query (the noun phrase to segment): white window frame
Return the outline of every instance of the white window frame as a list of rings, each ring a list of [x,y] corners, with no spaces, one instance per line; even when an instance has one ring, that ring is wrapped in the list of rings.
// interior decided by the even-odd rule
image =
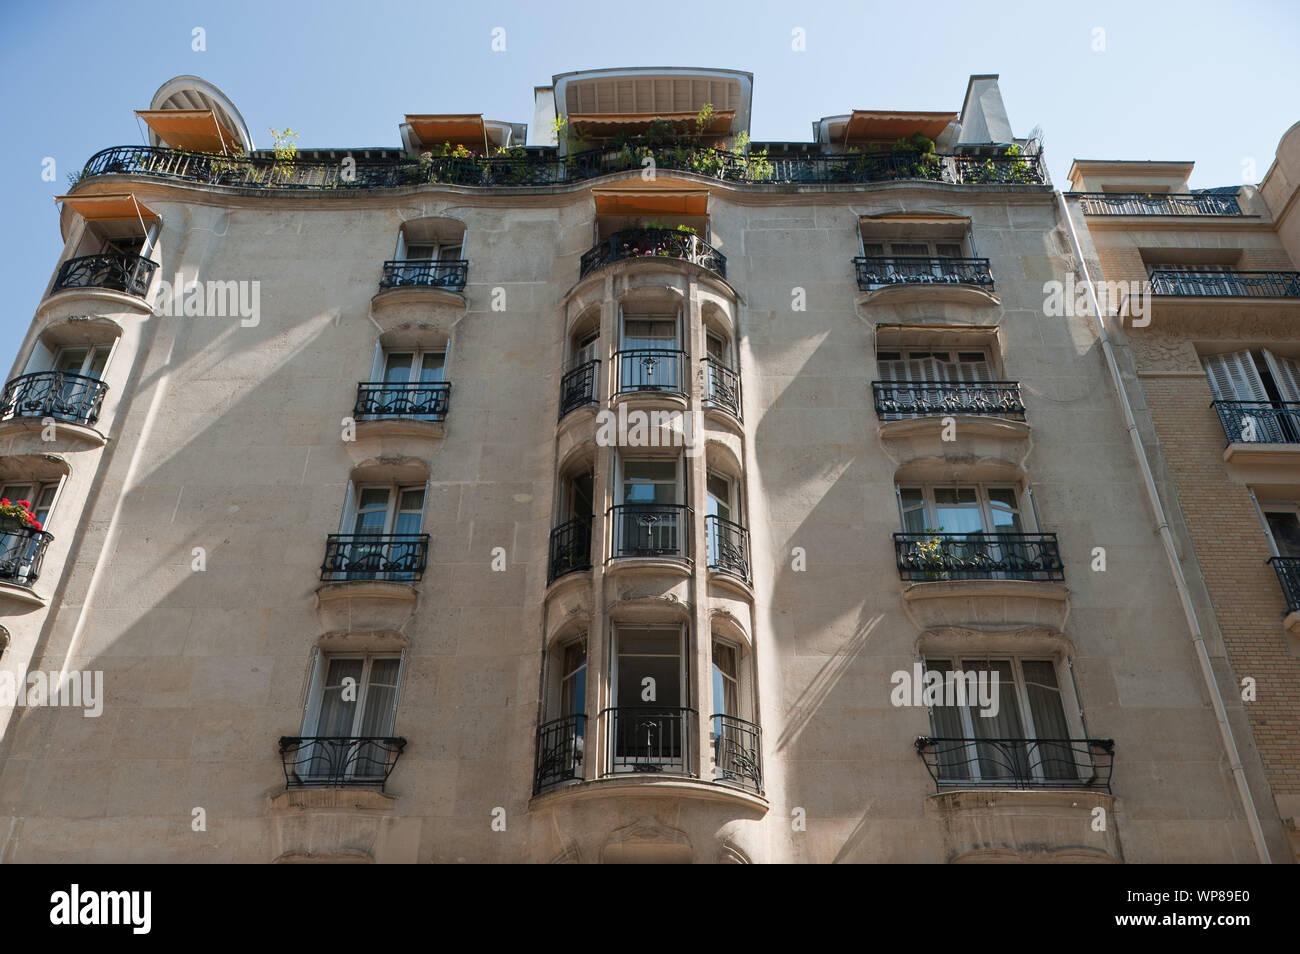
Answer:
[[[314,652],[300,735],[304,738],[318,737],[320,719],[330,662],[334,660],[363,659],[362,675],[358,681],[351,733],[345,738],[356,738],[365,714],[365,706],[370,687],[370,676],[373,662],[377,659],[398,660],[392,703],[388,717],[388,733],[375,738],[397,738],[397,713],[400,702],[406,661],[406,650],[395,652],[328,652],[318,649]],[[312,743],[305,743],[299,750],[297,758],[310,767],[312,756],[311,751]],[[371,778],[368,776],[355,776],[349,772],[345,778]],[[311,779],[319,776],[303,775],[304,778]]]
[[[903,511],[902,490],[919,488],[922,492],[923,510],[926,527],[937,527],[938,514],[934,496],[935,489],[976,490],[982,533],[1037,533],[1032,506],[1026,507],[1027,491],[1012,483],[995,482],[951,483],[906,482],[895,485],[899,507],[900,527],[907,533],[906,524]],[[1020,525],[1020,530],[998,528],[993,522],[993,502],[987,493],[991,490],[1011,490],[1016,500],[1016,512]],[[944,534],[959,534],[964,531],[942,530]]]
[[[676,709],[679,713],[676,720],[681,736],[679,740],[680,758],[660,759],[659,764],[669,766],[661,770],[663,774],[682,775],[688,772],[687,758],[692,748],[691,728],[689,716],[690,696],[689,635],[685,624],[638,623],[614,623],[611,627],[610,679],[610,705],[614,710],[640,707],[651,708]],[[665,702],[657,691],[655,703],[642,703],[638,694],[634,700],[624,702],[619,699],[619,680],[622,655],[620,648],[622,635],[626,631],[647,632],[656,631],[677,633],[678,687],[678,700],[673,703]],[[627,774],[636,764],[644,764],[644,758],[637,756],[620,756],[617,750],[618,737],[611,727],[608,736],[608,750],[606,762],[612,774]],[[672,658],[666,655],[653,655],[648,658]]]

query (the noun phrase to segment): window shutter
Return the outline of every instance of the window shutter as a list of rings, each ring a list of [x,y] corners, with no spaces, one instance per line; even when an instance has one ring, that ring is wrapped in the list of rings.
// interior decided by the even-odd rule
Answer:
[[[53,351],[38,339],[23,373],[27,374],[53,369],[54,356]]]
[[[323,690],[324,677],[323,666],[323,655],[320,648],[314,649],[309,673],[308,690],[305,698],[301,733],[302,737],[310,737],[315,734],[317,718],[319,713],[320,701]]]
[[[1300,402],[1300,361],[1290,358],[1276,355],[1263,348],[1263,354],[1282,400],[1289,402]]]
[[[1208,379],[1217,399],[1221,400],[1254,401],[1268,401],[1267,394],[1249,351],[1206,357],[1205,364]]]

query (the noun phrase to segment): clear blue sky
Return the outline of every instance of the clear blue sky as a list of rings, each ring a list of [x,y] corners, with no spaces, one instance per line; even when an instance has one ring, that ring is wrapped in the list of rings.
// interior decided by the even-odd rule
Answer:
[[[271,145],[268,126],[295,128],[301,146],[398,146],[398,123],[406,112],[482,112],[491,118],[532,123],[532,89],[560,71],[619,66],[674,65],[736,68],[754,73],[753,138],[808,140],[811,120],[857,108],[958,109],[970,73],[997,73],[1015,134],[1042,125],[1052,179],[1061,186],[1073,157],[1196,160],[1193,188],[1240,183],[1249,157],[1262,178],[1283,132],[1300,117],[1300,4],[1296,0],[1220,3],[1099,2],[1088,5],[1036,2],[764,3],[525,2],[417,3],[375,2],[154,2],[8,3],[0,36],[1,126],[8,134],[0,160],[5,229],[0,236],[0,275],[9,305],[0,319],[6,340],[0,356],[11,361],[62,249],[53,196],[67,190],[66,175],[103,147],[147,142],[131,110],[146,107],[159,84],[177,74],[194,73],[218,85],[239,107],[260,147]],[[42,160],[49,155],[57,162],[57,181],[41,181]],[[506,52],[491,51],[491,31],[506,28]],[[191,50],[193,27],[206,30],[206,52]],[[791,32],[805,30],[807,51],[791,50]],[[1105,31],[1105,52],[1093,51],[1097,27]]]

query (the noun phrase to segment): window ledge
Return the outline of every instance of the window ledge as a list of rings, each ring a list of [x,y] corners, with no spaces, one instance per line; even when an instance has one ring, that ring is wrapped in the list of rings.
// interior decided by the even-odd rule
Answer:
[[[409,583],[369,580],[322,582],[315,592],[317,613],[324,633],[334,635],[381,632],[401,634],[414,611],[418,598],[418,591],[415,585]]]
[[[444,421],[427,421],[393,417],[360,421],[356,421],[356,438],[358,442],[369,439],[380,439],[388,437],[410,437],[441,438],[444,434]]]
[[[56,439],[67,435],[93,448],[106,446],[107,437],[96,428],[89,426],[52,418]],[[0,421],[0,438],[39,432],[45,427],[44,417],[16,416]]]
[[[936,435],[942,427],[942,419],[950,416],[956,419],[956,443],[960,443],[964,434],[971,434],[1021,440],[1028,439],[1031,426],[1025,421],[1003,416],[956,412],[952,413],[938,413],[921,417],[879,422],[879,436],[883,439],[889,439],[920,436],[929,437]]]
[[[37,320],[71,302],[81,299],[90,299],[102,307],[106,305],[120,305],[119,311],[130,311],[145,315],[153,315],[153,307],[147,299],[106,288],[86,287],[60,289],[46,297],[39,305],[35,316]]]
[[[902,594],[905,611],[922,630],[950,627],[1001,632],[1026,626],[1041,626],[1057,632],[1064,632],[1069,609],[1069,589],[1061,582],[987,579],[977,580],[905,582]]]
[[[43,607],[47,605],[47,600],[40,596],[32,588],[5,581],[0,581],[0,602],[7,601],[21,604],[31,607]]]
[[[350,809],[387,811],[395,807],[396,797],[379,791],[362,788],[289,788],[271,797],[270,802],[272,810]]]
[[[950,840],[950,863],[992,862],[1121,863],[1123,859],[1116,830],[1115,797],[1104,792],[1084,789],[1005,789],[985,788],[950,789],[926,797],[927,814],[936,813],[943,821]],[[1103,808],[1107,822],[1105,831],[1092,831],[1093,810]]]
[[[1230,477],[1237,481],[1245,483],[1295,483],[1297,475],[1300,471],[1300,443],[1233,442],[1226,447],[1222,455]]]
[[[378,309],[393,305],[400,305],[405,303],[418,304],[440,303],[465,308],[467,301],[463,291],[441,286],[399,286],[380,289],[371,299],[371,308]]]
[[[978,286],[954,284],[917,284],[901,283],[859,293],[858,305],[873,305],[950,302],[988,307],[999,307],[1002,301],[995,295]]]
[[[534,796],[529,803],[530,809],[542,807],[551,802],[561,800],[583,800],[616,797],[643,797],[681,799],[728,804],[753,810],[760,817],[768,812],[769,804],[766,798],[732,786],[685,777],[646,777],[615,775],[592,780],[566,783]]]
[[[691,575],[692,561],[686,557],[668,557],[610,557],[606,562],[605,572],[610,575],[621,573],[665,571],[686,578]]]

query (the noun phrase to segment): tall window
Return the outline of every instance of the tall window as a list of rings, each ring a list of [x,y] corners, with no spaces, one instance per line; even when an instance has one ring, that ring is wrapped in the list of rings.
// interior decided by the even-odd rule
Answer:
[[[347,568],[346,579],[381,579],[393,581],[408,581],[416,578],[424,557],[422,532],[425,489],[423,485],[363,484],[355,488],[352,504],[345,515],[341,533],[353,535],[343,541],[347,551],[344,555]]]
[[[1015,533],[1023,530],[1016,488],[1007,486],[966,485],[920,485],[898,487],[903,532],[915,534],[937,529],[949,534],[976,533]]]
[[[0,486],[0,497],[8,500],[12,503],[28,501],[29,509],[43,527],[47,524],[61,481],[16,481]]]
[[[303,736],[319,740],[299,749],[297,759],[298,775],[305,778],[363,781],[382,779],[386,774],[388,750],[383,743],[370,740],[387,738],[393,735],[401,661],[400,655],[380,654],[321,654],[318,658],[303,727]]]
[[[1202,359],[1208,380],[1217,402],[1247,402],[1244,406],[1234,405],[1230,415],[1220,413],[1231,440],[1253,440],[1269,443],[1300,442],[1300,362],[1294,358],[1278,355],[1266,349],[1208,356]]]
[[[624,314],[622,319],[621,344],[619,359],[619,391],[656,390],[682,392],[682,380],[680,323],[676,314]]]
[[[409,242],[403,241],[403,261],[436,261],[443,262],[458,261],[462,259],[462,238],[448,241],[432,241],[416,240]]]
[[[618,494],[618,506],[614,512],[613,539],[616,556],[682,556],[688,530],[682,505],[683,493],[679,460],[675,458],[624,459],[620,460],[621,475]]]
[[[686,658],[683,648],[684,631],[682,627],[620,626],[614,630],[613,670],[611,677],[613,723],[608,731],[612,746],[611,769],[615,772],[663,772],[679,774],[685,772],[688,747],[688,727],[685,692],[688,684]]]
[[[978,696],[967,699],[965,705],[951,704],[952,698],[930,708],[933,734],[938,739],[962,740],[960,744],[942,744],[938,751],[941,775],[944,779],[994,783],[1009,779],[1061,783],[1079,780],[1078,761],[1087,755],[1076,755],[1068,741],[1071,737],[1054,663],[1051,659],[968,657],[925,657],[926,671],[945,673],[957,671],[982,675],[991,690],[991,674],[997,674],[996,708],[985,710]]]
[[[865,256],[871,258],[888,258],[896,260],[889,266],[890,273],[898,278],[927,279],[956,276],[957,272],[956,266],[941,260],[946,259],[957,259],[962,257],[962,243],[949,241],[914,241],[866,242],[863,246]]]
[[[1261,504],[1269,529],[1273,544],[1278,556],[1289,558],[1300,558],[1300,503],[1286,503],[1268,502]]]
[[[442,420],[447,413],[448,400],[445,385],[445,352],[441,350],[386,350],[380,355],[377,368],[383,387],[369,390],[367,406],[376,410],[372,417],[397,417],[420,420]]]
[[[986,352],[982,350],[924,349],[877,351],[877,358],[879,379],[888,382],[918,382],[975,383],[992,381],[991,366]]]

